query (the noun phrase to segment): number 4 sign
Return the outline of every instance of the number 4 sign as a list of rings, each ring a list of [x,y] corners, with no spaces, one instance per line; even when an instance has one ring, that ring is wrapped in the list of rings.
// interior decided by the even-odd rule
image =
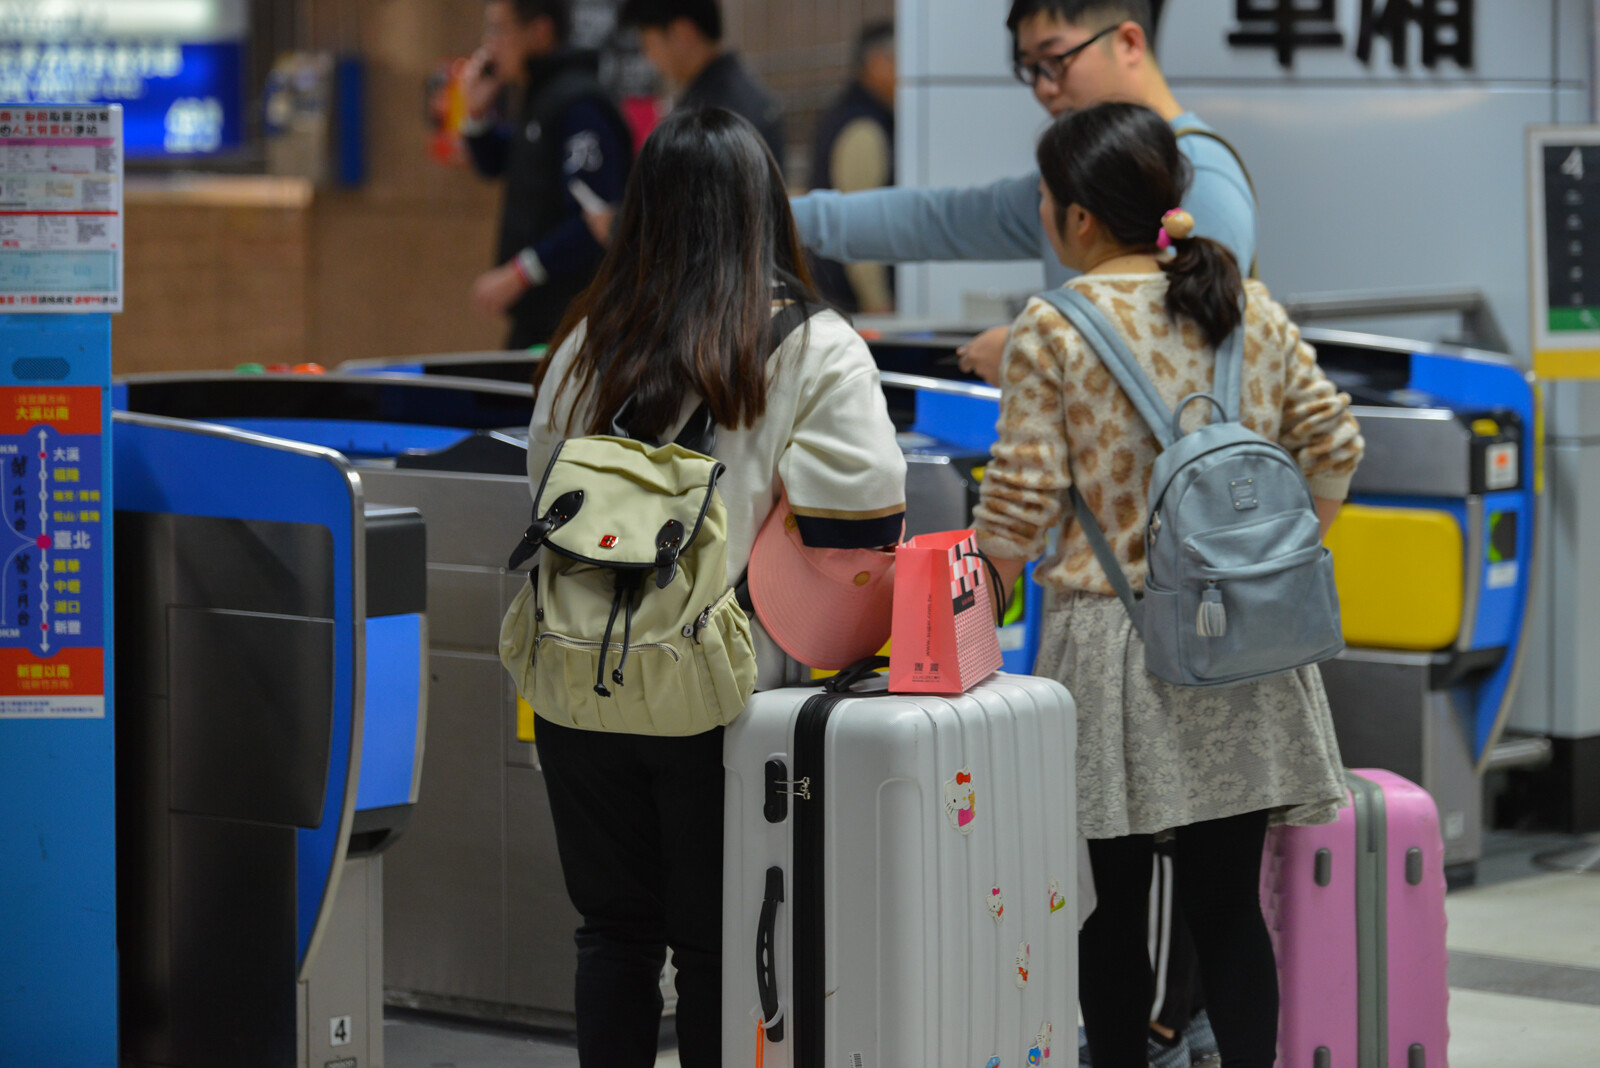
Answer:
[[[351,1041],[351,1017],[347,1015],[331,1018],[330,1023],[330,1045],[335,1046],[348,1045]]]
[[[1600,379],[1600,126],[1530,127],[1528,134],[1528,227],[1530,247],[1531,348],[1535,373],[1546,379]]]

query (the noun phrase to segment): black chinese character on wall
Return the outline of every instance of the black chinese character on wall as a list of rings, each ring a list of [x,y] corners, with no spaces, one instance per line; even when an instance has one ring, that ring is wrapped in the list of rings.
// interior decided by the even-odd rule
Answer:
[[[1422,64],[1432,70],[1442,60],[1452,60],[1464,69],[1472,68],[1474,43],[1474,0],[1361,0],[1356,55],[1364,64],[1371,64],[1374,39],[1380,36],[1388,41],[1393,66],[1403,70],[1408,66],[1410,28],[1415,25],[1420,32]],[[1338,28],[1335,0],[1315,0],[1309,5],[1300,0],[1235,0],[1235,16],[1241,27],[1229,33],[1226,40],[1233,47],[1265,47],[1274,49],[1280,66],[1291,69],[1296,51],[1301,48],[1339,48],[1344,46],[1343,32]]]
[[[1421,60],[1426,68],[1433,69],[1441,59],[1451,59],[1464,69],[1471,69],[1473,62],[1473,0],[1384,0],[1379,11],[1379,0],[1362,0],[1356,56],[1365,64],[1370,64],[1374,36],[1382,36],[1388,40],[1394,65],[1402,70],[1408,66],[1408,30],[1413,22],[1421,32]]]
[[[1334,0],[1316,0],[1315,7],[1303,7],[1295,0],[1235,0],[1235,16],[1241,24],[1241,29],[1228,33],[1228,44],[1237,47],[1271,47],[1276,51],[1279,64],[1285,68],[1292,67],[1296,49],[1310,47],[1343,47],[1343,34],[1334,24],[1335,15]]]

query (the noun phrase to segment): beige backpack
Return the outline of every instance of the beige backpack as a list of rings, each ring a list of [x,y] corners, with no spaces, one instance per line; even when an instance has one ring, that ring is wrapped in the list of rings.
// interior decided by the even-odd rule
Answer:
[[[654,735],[693,735],[736,718],[754,688],[756,668],[749,623],[726,579],[726,514],[716,484],[724,466],[676,443],[655,447],[623,437],[591,436],[562,441],[549,463],[534,508],[535,519],[510,561],[514,569],[541,547],[546,550],[502,622],[500,653],[520,692],[539,716],[566,727]]]
[[[560,443],[548,463],[532,509],[534,520],[507,564],[513,571],[542,548],[542,556],[502,621],[500,654],[519,691],[538,716],[566,727],[649,735],[694,735],[734,720],[753,691],[757,668],[748,619],[727,579],[727,518],[716,484],[725,467],[710,457],[717,427],[703,403],[675,442],[656,447],[621,433],[570,438]],[[774,348],[815,309],[792,302],[774,317]]]

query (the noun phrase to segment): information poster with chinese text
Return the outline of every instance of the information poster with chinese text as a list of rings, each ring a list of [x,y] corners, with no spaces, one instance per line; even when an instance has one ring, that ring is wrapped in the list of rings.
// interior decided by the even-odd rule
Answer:
[[[0,312],[114,312],[122,310],[124,153],[121,108],[114,105],[0,105]]]
[[[105,715],[104,642],[105,565],[104,536],[107,521],[102,450],[102,388],[79,386],[0,387],[0,480],[5,520],[0,539],[0,718],[91,718]]]

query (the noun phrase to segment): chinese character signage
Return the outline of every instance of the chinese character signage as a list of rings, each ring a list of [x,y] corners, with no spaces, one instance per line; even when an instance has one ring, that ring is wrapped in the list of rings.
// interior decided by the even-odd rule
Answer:
[[[101,0],[56,0],[46,5],[33,0],[0,0],[0,98],[31,103],[121,104],[125,111],[126,150],[133,158],[216,154],[240,148],[244,140],[245,39],[248,13],[243,0],[143,0],[139,3]]]
[[[1432,70],[1447,61],[1469,71],[1473,66],[1474,0],[1344,0],[1358,7],[1358,19],[1353,51],[1362,64],[1373,64],[1375,38],[1388,42],[1388,59],[1397,69],[1407,69],[1411,61],[1410,42],[1414,31],[1421,41],[1418,56],[1423,67]],[[1335,0],[1235,0],[1236,27],[1226,38],[1232,48],[1265,48],[1273,51],[1280,66],[1292,69],[1298,49],[1344,49],[1350,44],[1339,24]]]
[[[122,113],[119,107],[0,105],[0,312],[114,312],[122,309],[123,181]]]
[[[1586,126],[1533,127],[1529,132],[1528,181],[1533,352],[1535,372],[1545,378],[1600,378],[1600,127]]]
[[[0,543],[0,718],[83,718],[104,716],[104,673],[105,535],[110,519],[103,475],[101,388],[89,386],[0,387],[0,492],[3,496],[4,521]]]

